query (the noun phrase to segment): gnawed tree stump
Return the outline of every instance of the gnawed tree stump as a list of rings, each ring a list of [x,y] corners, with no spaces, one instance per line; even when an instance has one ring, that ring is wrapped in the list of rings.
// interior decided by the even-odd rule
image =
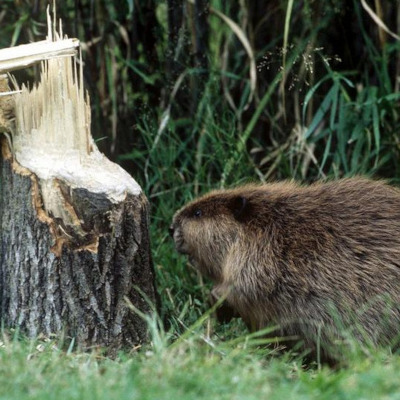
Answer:
[[[147,323],[127,306],[127,300],[144,313],[150,313],[157,299],[148,232],[148,202],[139,185],[122,169],[108,160],[99,152],[90,135],[90,108],[79,82],[75,64],[68,57],[48,60],[44,65],[40,83],[31,90],[23,87],[21,92],[11,97],[0,97],[0,131],[13,132],[1,138],[1,184],[0,201],[1,223],[0,296],[1,318],[6,327],[16,327],[32,336],[57,334],[72,338],[82,347],[107,346],[115,350],[125,346],[137,346],[147,339]],[[9,105],[15,101],[15,124],[11,123]],[[2,92],[6,91],[3,76],[0,85]]]

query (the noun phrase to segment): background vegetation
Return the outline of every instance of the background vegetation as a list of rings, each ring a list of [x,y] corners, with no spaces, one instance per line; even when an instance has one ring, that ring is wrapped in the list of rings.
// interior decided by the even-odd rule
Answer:
[[[202,314],[206,312],[207,285],[174,251],[167,229],[174,211],[191,198],[214,187],[224,187],[248,181],[265,181],[291,178],[305,182],[360,174],[386,178],[396,185],[400,178],[399,154],[400,150],[399,125],[400,41],[389,32],[399,32],[399,1],[329,0],[323,2],[315,0],[236,0],[124,0],[112,1],[67,0],[57,3],[57,15],[63,19],[64,32],[82,41],[86,85],[92,100],[92,132],[103,152],[126,168],[142,185],[151,203],[151,235],[159,289],[162,299],[164,328],[159,321],[149,320],[153,336],[152,346],[136,355],[124,354],[117,360],[103,359],[100,354],[86,355],[60,352],[56,342],[14,342],[5,334],[1,351],[0,397],[7,398],[46,398],[57,392],[68,398],[209,398],[349,398],[379,396],[399,397],[396,380],[399,362],[398,357],[357,348],[348,355],[348,368],[341,370],[320,369],[302,370],[299,359],[287,356],[275,358],[273,348],[259,350],[260,339],[244,337],[245,331],[239,322],[217,328]],[[39,0],[2,0],[0,6],[0,48],[43,39],[46,33],[45,10],[47,3]],[[34,80],[33,70],[18,73],[18,80]]]

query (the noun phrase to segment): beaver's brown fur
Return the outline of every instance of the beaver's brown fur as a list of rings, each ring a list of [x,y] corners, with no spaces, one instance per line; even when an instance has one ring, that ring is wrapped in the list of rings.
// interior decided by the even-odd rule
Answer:
[[[276,323],[280,325],[280,335],[300,337],[308,348],[315,349],[318,342],[327,348],[350,329],[357,339],[375,344],[393,345],[400,333],[400,191],[383,183],[360,178],[354,178],[304,186],[286,182],[261,185],[248,185],[228,190],[214,191],[188,204],[176,213],[170,229],[178,251],[187,255],[200,272],[212,279],[215,285],[212,293],[215,298],[226,295],[225,309],[239,315],[252,331]]]

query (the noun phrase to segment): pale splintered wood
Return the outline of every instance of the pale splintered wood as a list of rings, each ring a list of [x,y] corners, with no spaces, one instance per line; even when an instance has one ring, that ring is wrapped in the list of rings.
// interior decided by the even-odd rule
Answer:
[[[10,48],[2,49],[0,51],[0,73],[4,73],[19,69],[25,68],[44,60],[60,57],[70,57],[76,55],[79,47],[79,40],[75,39],[65,39],[57,41],[46,40],[29,44],[22,45]]]
[[[54,180],[60,180],[72,188],[83,188],[89,192],[103,194],[112,202],[117,203],[123,201],[127,195],[138,196],[141,192],[141,188],[129,174],[116,164],[108,160],[98,149],[92,138],[90,130],[91,120],[89,95],[83,90],[83,65],[82,60],[77,61],[76,57],[56,57],[41,62],[40,79],[32,89],[24,85],[20,86],[14,81],[16,92],[14,96],[15,110],[15,127],[12,134],[12,150],[17,162],[40,179],[41,192],[47,211],[57,218],[61,218],[65,223],[78,228],[74,213],[66,213],[64,195],[58,190],[54,190]],[[47,40],[54,44],[65,43],[69,40],[64,38],[61,22],[57,32],[48,12],[48,31]],[[27,51],[20,51],[20,55],[28,55]]]
[[[135,195],[141,192],[140,187],[132,177],[116,164],[112,163],[97,149],[90,132],[90,124],[91,120],[89,99],[82,86],[83,74],[82,70],[72,58],[57,58],[48,60],[42,64],[42,70],[39,83],[31,89],[23,85],[15,95],[15,106],[16,128],[13,137],[13,146],[17,161],[23,166],[36,174],[41,180],[61,179],[75,186],[84,187],[93,192],[106,194],[111,200],[121,201],[128,192]]]

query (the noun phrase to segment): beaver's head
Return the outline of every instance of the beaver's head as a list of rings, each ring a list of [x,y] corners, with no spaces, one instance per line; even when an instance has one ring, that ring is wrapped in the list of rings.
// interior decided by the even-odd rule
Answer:
[[[204,274],[217,282],[221,280],[221,276],[222,266],[231,247],[242,233],[242,220],[248,207],[248,202],[246,198],[233,192],[227,191],[215,191],[187,204],[174,215],[172,223],[170,227],[170,233],[175,242],[176,248],[180,253],[188,255],[191,262]]]

